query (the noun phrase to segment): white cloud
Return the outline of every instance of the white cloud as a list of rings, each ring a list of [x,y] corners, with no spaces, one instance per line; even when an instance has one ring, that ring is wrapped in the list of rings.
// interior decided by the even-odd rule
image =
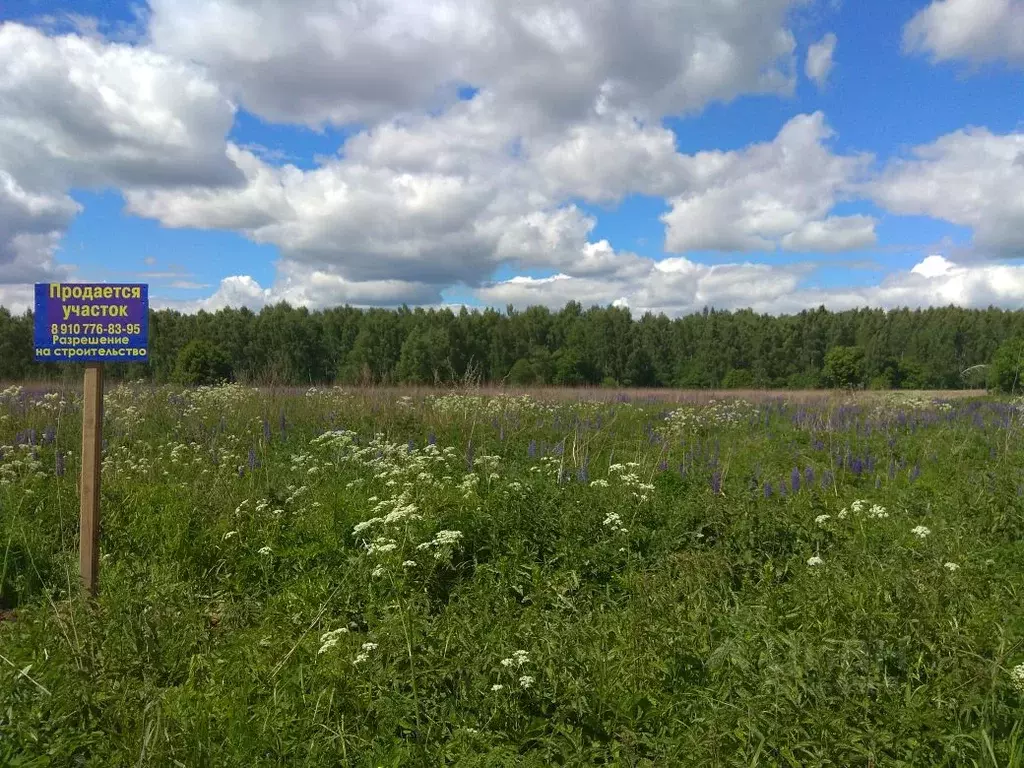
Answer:
[[[909,52],[928,54],[933,62],[956,60],[980,63],[1001,59],[1018,64],[1024,64],[1024,3],[1019,0],[934,0],[928,6],[920,11],[908,22],[903,31],[904,48]]]
[[[79,205],[67,196],[44,194],[27,190],[9,173],[0,168],[0,284],[42,282],[59,278],[63,272],[53,263],[53,255],[64,229],[79,210]]]
[[[832,216],[823,220],[808,222],[799,229],[784,236],[780,242],[785,250],[807,252],[836,252],[869,247],[876,243],[875,220],[871,217],[863,215],[853,215],[844,217]]]
[[[4,289],[3,300],[13,304],[31,282],[66,279],[71,270],[54,262],[63,233],[82,207],[67,194],[71,187],[154,186],[182,183],[216,184],[241,181],[244,177],[224,154],[224,137],[233,122],[234,108],[199,68],[141,49],[73,35],[50,37],[35,29],[14,23],[0,23],[0,283],[22,287]]]
[[[610,107],[658,115],[695,110],[714,100],[728,100],[742,93],[789,93],[793,88],[794,35],[784,26],[787,12],[809,0],[764,0],[738,8],[734,0],[633,0],[565,0],[559,4],[538,0],[510,4],[501,0],[446,0],[429,4],[418,0],[365,0],[359,3],[310,0],[151,0],[149,36],[156,49],[207,65],[221,82],[229,83],[248,109],[273,120],[309,124],[371,122],[449,102],[461,83],[493,90],[504,103],[523,105],[556,122],[578,120]]]
[[[911,159],[897,159],[890,164],[880,178],[868,187],[880,205],[897,214],[929,216],[973,229],[975,245],[985,254],[1007,256],[1024,254],[1024,164],[1024,133],[994,134],[983,128],[968,128],[941,137],[931,144],[913,148]]]
[[[837,202],[852,196],[854,187],[866,170],[871,157],[865,155],[843,156],[833,154],[824,142],[834,135],[820,112],[809,115],[799,115],[788,122],[772,142],[753,145],[743,150],[727,152],[716,151],[702,152],[685,160],[687,191],[670,198],[671,209],[661,217],[667,226],[666,249],[675,252],[704,249],[746,251],[773,250],[780,244],[792,250],[810,249],[832,251],[874,244],[873,220],[867,217],[827,218]]]
[[[0,166],[25,183],[29,178],[33,186],[63,189],[72,186],[148,186],[187,183],[215,184],[241,182],[241,176],[224,155],[224,138],[233,123],[234,108],[200,69],[144,49],[74,36],[47,37],[38,30],[13,23],[0,24]]]
[[[821,88],[825,86],[834,64],[833,59],[838,37],[833,33],[828,33],[818,42],[811,45],[808,50],[804,73]]]
[[[773,265],[752,263],[703,265],[681,257],[655,262],[646,259],[646,272],[626,278],[576,278],[562,274],[547,278],[516,277],[479,290],[477,294],[484,303],[495,306],[542,304],[557,308],[574,299],[585,305],[607,305],[617,301],[627,304],[637,315],[649,310],[676,316],[698,311],[707,306],[731,310],[746,308],[769,314],[787,314],[824,305],[836,311],[861,307],[895,308],[955,305],[982,308],[992,305],[1018,309],[1024,305],[1024,264],[957,264],[939,255],[929,256],[910,270],[891,273],[879,285],[827,289],[813,287],[814,264]]]

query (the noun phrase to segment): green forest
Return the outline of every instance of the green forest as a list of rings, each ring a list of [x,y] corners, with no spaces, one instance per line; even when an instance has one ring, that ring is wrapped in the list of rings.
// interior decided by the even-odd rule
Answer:
[[[316,311],[279,304],[255,313],[245,308],[186,314],[169,310],[151,311],[148,365],[107,365],[108,377],[197,384],[226,380],[267,384],[445,384],[464,382],[533,385],[712,388],[782,388],[849,387],[923,389],[957,389],[989,385],[1015,390],[1024,349],[1024,311],[956,308],[829,311],[823,307],[786,316],[709,309],[675,319],[649,313],[635,319],[624,307],[584,307],[573,301],[557,312],[542,307],[496,310],[359,309],[347,306]],[[0,381],[58,379],[73,374],[69,365],[34,363],[32,313],[17,316],[0,307]]]

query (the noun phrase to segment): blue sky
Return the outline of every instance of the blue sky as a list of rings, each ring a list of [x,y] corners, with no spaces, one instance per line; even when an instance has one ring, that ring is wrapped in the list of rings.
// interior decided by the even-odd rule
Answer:
[[[553,37],[547,15],[526,26],[548,45],[544,67],[530,66],[539,46],[522,53],[473,40],[469,28],[446,40],[404,0],[377,0],[389,30],[416,27],[419,39],[383,40],[372,19],[316,16],[313,0],[264,5],[264,18],[254,16],[240,0],[137,4],[94,1],[8,0],[0,5],[0,83],[31,44],[40,63],[0,88],[0,169],[12,180],[7,228],[0,227],[0,302],[16,308],[32,279],[147,280],[155,301],[186,310],[281,300],[307,304],[560,304],[571,298],[681,314],[707,302],[782,312],[822,303],[844,306],[948,303],[1021,305],[1024,203],[1019,197],[1024,155],[1024,54],[1012,30],[1024,30],[1024,2],[992,0],[766,0],[762,18],[720,24],[722,14],[682,8],[665,26],[696,27],[732,52],[732,66],[677,61],[678,72],[658,70],[677,53],[671,45],[649,62],[588,17],[587,3],[551,4],[568,14]],[[59,103],[29,97],[34,76],[45,84],[65,83],[79,113],[64,114]],[[807,67],[809,47],[835,35],[831,64],[815,81]],[[147,154],[180,170],[184,183],[146,178]],[[618,83],[629,97],[599,110],[601,87]],[[643,18],[646,2],[633,4],[637,28],[655,34],[661,19]],[[775,68],[787,84],[761,87],[756,72]],[[702,153],[725,153],[728,170],[710,171]],[[607,240],[600,265],[580,254]],[[488,0],[465,2],[492,23]],[[792,49],[779,55],[777,34],[790,34]],[[260,48],[260,64],[245,62],[247,48]],[[209,176],[221,163],[232,184]],[[632,119],[634,128],[602,139]],[[725,273],[740,281],[723,291]]]

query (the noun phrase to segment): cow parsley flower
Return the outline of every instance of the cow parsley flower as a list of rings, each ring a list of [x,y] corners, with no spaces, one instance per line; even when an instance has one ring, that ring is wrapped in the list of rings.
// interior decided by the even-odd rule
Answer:
[[[519,683],[524,689],[529,688],[533,685],[534,681],[534,677],[524,675],[519,678]]]
[[[831,515],[827,514],[823,514],[815,517],[815,523],[818,525],[824,525],[827,521],[831,519]]]
[[[518,650],[514,652],[513,657],[502,659],[501,664],[506,667],[511,667],[513,666],[520,667],[529,662],[528,652],[524,650]]]
[[[807,560],[807,565],[811,567],[822,565],[824,561],[821,557],[817,556],[813,556]]]
[[[258,550],[258,554],[265,556],[270,556],[272,553],[272,549],[268,546],[264,546]]]
[[[1024,664],[1020,664],[1013,668],[1010,672],[1011,681],[1014,686],[1019,692],[1024,693]]]
[[[951,572],[955,572],[955,571],[959,570],[960,566],[956,563],[952,562],[946,562],[944,565],[945,568]]]
[[[321,637],[320,640],[322,644],[318,652],[319,655],[336,646],[339,640],[341,635],[348,633],[348,629],[344,627],[324,633]]]
[[[911,530],[911,533],[920,538],[923,539],[931,533],[930,529],[922,525],[919,525]]]

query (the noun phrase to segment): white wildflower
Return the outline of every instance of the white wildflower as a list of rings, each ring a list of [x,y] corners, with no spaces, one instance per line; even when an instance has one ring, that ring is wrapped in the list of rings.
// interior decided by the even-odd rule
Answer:
[[[911,533],[920,538],[923,539],[931,533],[930,529],[922,525],[919,525],[912,529]]]
[[[534,678],[531,676],[524,676],[519,677],[519,684],[524,688],[530,688],[534,682]]]
[[[824,525],[827,521],[831,519],[831,516],[827,514],[823,514],[815,517],[815,523],[818,525]]]
[[[868,513],[868,517],[874,519],[884,519],[889,517],[889,515],[884,507],[877,504],[873,504]]]
[[[821,557],[817,556],[813,556],[807,560],[807,565],[811,567],[822,565],[824,561]]]
[[[415,567],[417,563],[413,560],[407,560],[402,563],[402,566],[406,568]]]
[[[353,661],[353,665],[358,665],[367,661],[369,658],[368,654],[364,653],[360,653],[356,655]]]
[[[955,571],[959,570],[960,566],[956,563],[952,562],[946,562],[944,565],[945,568],[951,572],[955,572]]]
[[[383,566],[379,565],[372,571],[371,576],[374,578],[378,578],[382,576],[386,573],[386,569]]]
[[[494,684],[491,688],[492,692],[498,692],[504,689],[504,685],[500,684]]]
[[[1024,693],[1024,664],[1019,664],[1010,671],[1011,680],[1014,686],[1019,692]]]
[[[375,650],[379,647],[377,643],[371,642],[366,642],[361,646],[362,650],[367,652]]]
[[[264,546],[258,550],[258,554],[265,556],[268,556],[272,554],[272,549],[268,546]]]

